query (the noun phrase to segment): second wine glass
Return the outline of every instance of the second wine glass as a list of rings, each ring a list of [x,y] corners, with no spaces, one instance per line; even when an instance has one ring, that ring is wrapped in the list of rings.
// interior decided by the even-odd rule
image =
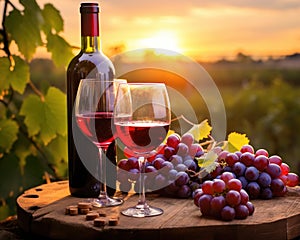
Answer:
[[[145,171],[145,164],[152,150],[156,149],[163,141],[167,135],[171,121],[170,104],[165,84],[161,83],[129,83],[127,84],[120,84],[118,90],[115,104],[114,117],[114,121],[116,128],[117,136],[126,147],[138,157],[138,159],[140,170],[140,176],[139,180],[141,187],[137,205],[122,211],[123,215],[134,217],[146,217],[159,215],[163,213],[162,209],[150,206],[146,203],[144,177]]]

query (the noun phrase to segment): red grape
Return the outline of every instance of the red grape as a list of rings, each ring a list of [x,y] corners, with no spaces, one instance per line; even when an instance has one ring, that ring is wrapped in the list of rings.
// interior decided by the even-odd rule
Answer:
[[[255,156],[260,156],[260,155],[268,157],[269,155],[268,151],[264,149],[259,149],[255,152]]]
[[[234,174],[230,172],[223,172],[220,177],[220,179],[222,179],[226,184],[229,180],[234,179]]]
[[[280,156],[276,155],[271,156],[269,158],[269,162],[272,163],[276,164],[280,166],[282,164],[282,160]]]
[[[235,190],[239,192],[239,190],[240,192],[242,188],[242,184],[240,180],[236,179],[232,179],[227,182],[227,186],[229,190]]]
[[[260,155],[256,156],[253,162],[253,166],[254,166],[260,171],[262,171],[267,168],[268,164],[269,164],[269,160],[268,157],[267,157],[264,155]]]
[[[180,142],[180,137],[179,135],[175,133],[176,134],[171,134],[167,139],[167,145],[174,148],[175,150],[177,147],[177,146]]]
[[[248,145],[241,146],[243,147],[240,149],[241,154],[242,153],[248,152],[254,154],[254,148],[250,145],[246,144]]]
[[[208,180],[206,181],[202,184],[202,189],[205,194],[211,194],[211,196],[214,192],[213,185],[213,181]]]
[[[214,179],[213,181],[213,185],[212,185],[214,193],[221,193],[225,190],[226,186],[224,181],[220,179]]]
[[[284,163],[283,162],[280,166],[282,173],[282,175],[287,175],[289,173],[290,169],[288,164]]]
[[[252,166],[254,161],[254,154],[249,152],[245,152],[244,154],[243,152],[240,158],[240,162],[241,162],[247,166],[248,168],[248,166]]]
[[[237,154],[233,153],[228,153],[225,159],[225,160],[229,167],[230,166],[232,167],[235,163],[239,161],[239,156]]]
[[[288,173],[287,176],[287,186],[291,187],[295,187],[295,186],[299,185],[299,176],[297,174],[293,173]]]

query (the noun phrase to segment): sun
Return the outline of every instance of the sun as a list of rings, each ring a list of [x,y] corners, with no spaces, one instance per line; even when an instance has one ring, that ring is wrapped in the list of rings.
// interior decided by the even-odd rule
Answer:
[[[177,53],[181,53],[183,52],[179,45],[178,41],[178,37],[177,37],[175,32],[169,31],[159,31],[152,36],[148,38],[144,38],[139,41],[139,43],[140,47],[145,48],[156,48],[158,53],[161,51],[159,49],[169,50],[174,52],[174,56]],[[171,51],[168,55],[172,55]],[[164,53],[165,55],[165,50]]]

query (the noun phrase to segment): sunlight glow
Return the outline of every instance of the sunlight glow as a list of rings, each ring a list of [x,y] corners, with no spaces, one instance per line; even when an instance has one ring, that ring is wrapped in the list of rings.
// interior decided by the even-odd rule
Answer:
[[[174,32],[170,31],[160,31],[156,33],[155,33],[152,37],[141,39],[138,44],[140,47],[145,48],[153,48],[164,49],[173,51],[177,53],[181,53],[183,52],[181,48],[179,47],[178,38]],[[157,49],[157,53],[161,53],[162,51],[158,50]],[[164,54],[167,52],[163,51],[163,52]],[[172,56],[172,53],[168,54]]]

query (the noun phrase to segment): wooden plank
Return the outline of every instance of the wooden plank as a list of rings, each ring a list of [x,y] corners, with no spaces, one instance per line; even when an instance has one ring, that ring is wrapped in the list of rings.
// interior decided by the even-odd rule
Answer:
[[[300,236],[300,187],[290,188],[287,196],[270,200],[254,200],[255,210],[255,214],[244,220],[234,220],[230,222],[226,222],[202,217],[197,207],[193,205],[193,199],[181,199],[167,198],[149,194],[147,197],[149,204],[164,209],[164,214],[160,216],[147,218],[132,218],[121,215],[118,226],[106,226],[101,228],[93,226],[93,221],[86,221],[84,215],[73,216],[65,215],[65,208],[70,205],[75,205],[83,199],[73,197],[69,195],[68,185],[68,181],[64,181],[44,185],[28,190],[17,199],[18,219],[20,226],[26,231],[32,234],[53,239],[82,239],[97,239],[101,238],[118,239],[175,239],[248,239],[252,237],[256,239],[292,239]],[[128,197],[122,206],[101,209],[101,211],[105,211],[108,216],[119,214],[121,210],[136,204],[137,200],[137,196]]]

